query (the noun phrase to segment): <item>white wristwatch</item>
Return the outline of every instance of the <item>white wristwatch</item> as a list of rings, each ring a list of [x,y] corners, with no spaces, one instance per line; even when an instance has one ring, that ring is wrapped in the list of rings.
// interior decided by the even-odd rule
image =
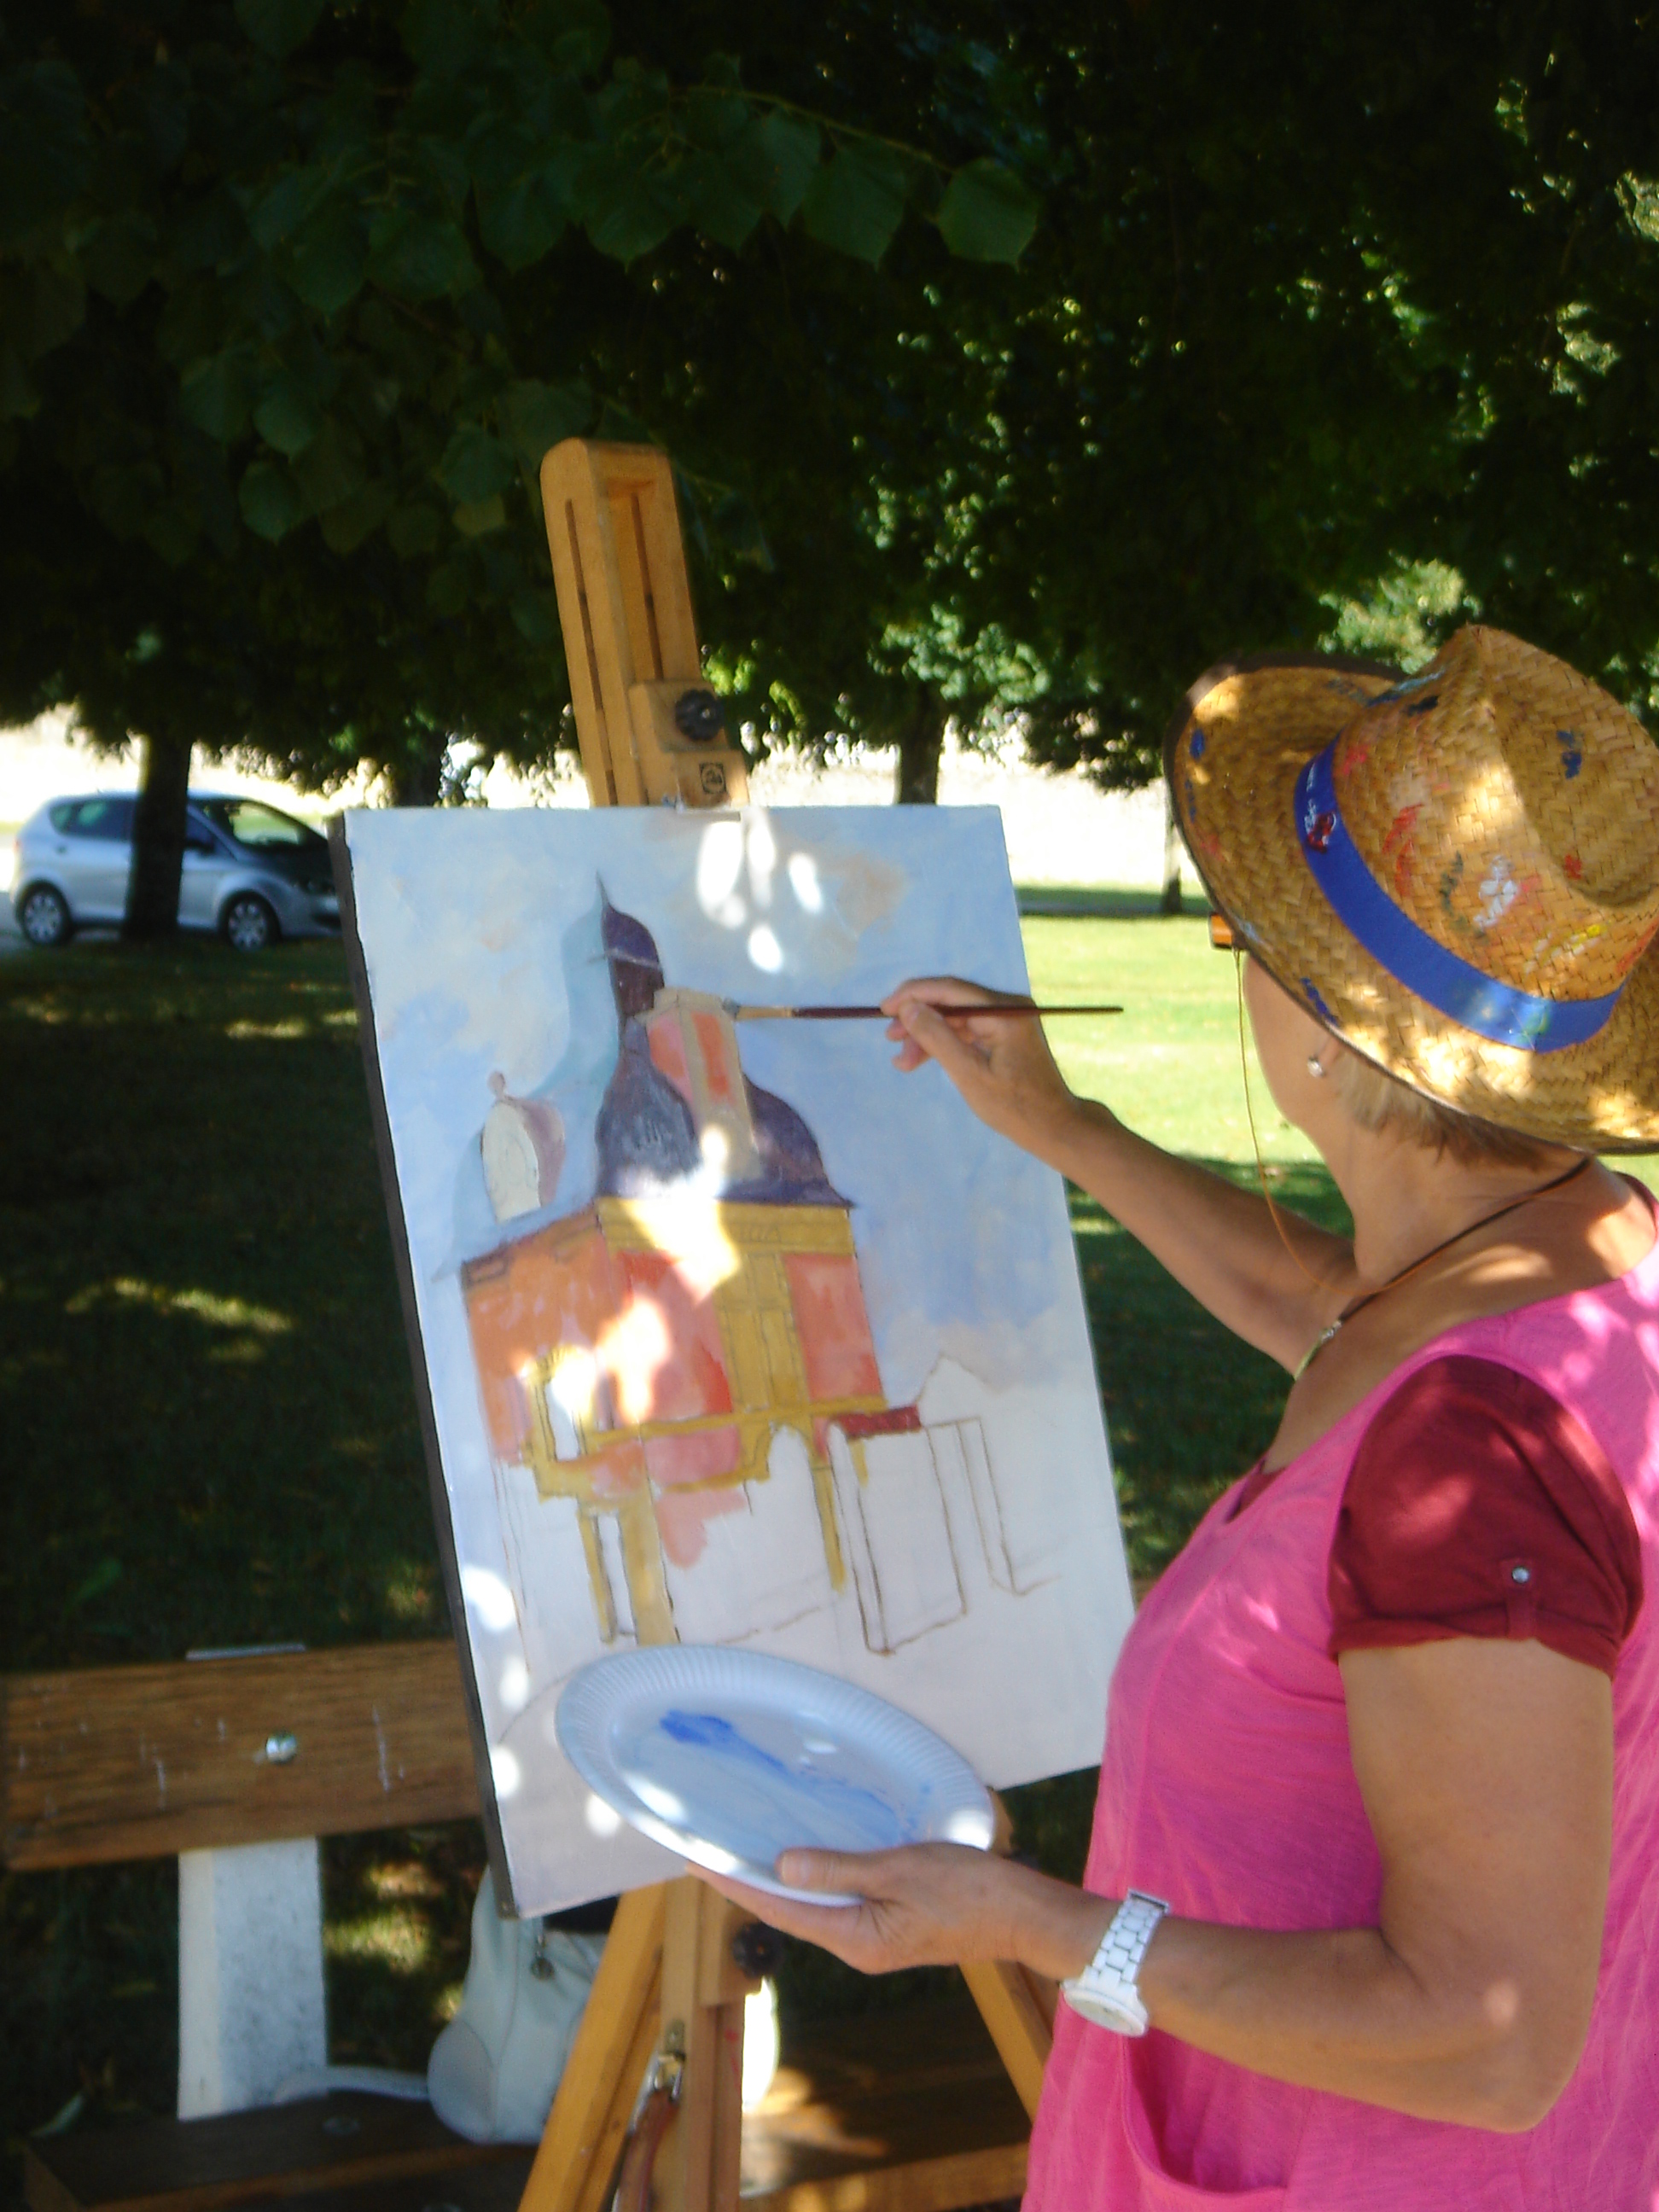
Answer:
[[[1060,1984],[1061,1993],[1072,2008],[1090,2022],[1126,2035],[1140,2036],[1146,2033],[1150,2021],[1138,1989],[1138,1973],[1152,1936],[1169,1908],[1167,1902],[1133,1889],[1128,1892],[1108,1928],[1093,1960],[1081,1975]]]

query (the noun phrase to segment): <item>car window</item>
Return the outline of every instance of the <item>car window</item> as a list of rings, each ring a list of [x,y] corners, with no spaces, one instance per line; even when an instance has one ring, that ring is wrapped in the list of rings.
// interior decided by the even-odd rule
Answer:
[[[239,799],[217,799],[199,801],[201,811],[240,843],[249,848],[295,848],[321,841],[310,827],[258,801]]]
[[[52,819],[61,834],[75,837],[130,841],[136,801],[130,796],[102,795],[65,804],[62,808],[53,808]]]

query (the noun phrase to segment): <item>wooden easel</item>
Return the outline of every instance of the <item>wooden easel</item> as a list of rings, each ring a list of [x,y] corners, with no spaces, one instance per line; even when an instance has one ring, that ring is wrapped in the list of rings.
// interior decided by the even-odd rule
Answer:
[[[706,809],[742,805],[748,797],[744,763],[723,731],[718,700],[704,689],[670,463],[659,449],[569,440],[544,457],[540,478],[579,741],[593,805],[665,804]],[[659,2212],[735,2212],[738,2197],[744,2000],[757,1985],[738,1965],[732,1942],[748,1917],[692,1877],[633,1892],[623,1897],[521,2203],[520,2212],[605,2212],[623,2146],[647,2074],[678,2088],[677,2112],[658,2161],[653,2201]],[[1053,1990],[1017,1966],[983,1964],[963,1971],[1026,2112],[1034,2112],[1051,2038]],[[974,2203],[971,2172],[950,2202]]]

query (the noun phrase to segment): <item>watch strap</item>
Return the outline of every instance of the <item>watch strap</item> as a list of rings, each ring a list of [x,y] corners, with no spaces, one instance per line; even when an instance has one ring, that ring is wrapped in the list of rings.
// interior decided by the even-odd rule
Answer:
[[[1114,1916],[1091,1963],[1080,1975],[1061,1984],[1061,1993],[1073,2009],[1095,2024],[1129,2035],[1144,2035],[1150,2023],[1138,1986],[1139,1970],[1154,1930],[1169,1909],[1167,1901],[1130,1889]]]

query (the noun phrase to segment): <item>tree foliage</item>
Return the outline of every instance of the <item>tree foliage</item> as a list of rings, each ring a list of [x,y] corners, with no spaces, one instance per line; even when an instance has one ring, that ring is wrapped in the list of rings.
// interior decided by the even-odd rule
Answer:
[[[1646,520],[1658,491],[1653,422],[1659,370],[1659,25],[1652,10],[1493,0],[1450,11],[1362,0],[1351,8],[1045,9],[1041,33],[1073,65],[1044,70],[1045,218],[1005,311],[964,336],[999,359],[959,604],[963,634],[1018,639],[1031,675],[1003,696],[1023,710],[1036,757],[1130,785],[1153,773],[1162,726],[1183,684],[1224,652],[1314,645],[1340,626],[1438,635],[1475,611],[1565,655],[1645,709],[1659,666],[1659,578]],[[1425,562],[1437,577],[1394,624],[1382,617]]]
[[[1554,647],[1644,704],[1659,646],[1651,555],[1659,64],[1650,11],[1486,0],[1449,14],[1379,0],[1331,9],[947,0],[813,10],[739,0],[142,0],[119,17],[32,2],[0,33],[0,481],[8,609],[0,712],[72,696],[93,730],[250,746],[313,782],[369,761],[406,797],[433,797],[451,738],[526,761],[548,754],[566,692],[532,471],[560,434],[650,436],[676,456],[711,665],[757,743],[854,737],[899,744],[903,781],[924,793],[946,717],[970,733],[1018,717],[1038,757],[1122,784],[1146,779],[1172,697],[1217,655],[1406,622],[1425,644],[1473,607]]]
[[[533,482],[545,448],[568,434],[647,434],[605,372],[652,295],[651,263],[688,242],[733,264],[766,233],[797,255],[874,267],[908,219],[926,228],[934,254],[1006,264],[1024,247],[1036,216],[1030,191],[970,130],[941,154],[915,148],[774,93],[750,96],[729,56],[683,57],[675,73],[618,46],[596,0],[145,0],[136,14],[25,8],[9,14],[0,52],[0,453],[10,622],[0,676],[0,713],[72,699],[94,736],[249,747],[319,781],[367,759],[404,796],[434,797],[447,743],[459,735],[522,758],[549,753],[565,699],[557,629]],[[699,526],[760,557],[755,518],[718,484]]]

